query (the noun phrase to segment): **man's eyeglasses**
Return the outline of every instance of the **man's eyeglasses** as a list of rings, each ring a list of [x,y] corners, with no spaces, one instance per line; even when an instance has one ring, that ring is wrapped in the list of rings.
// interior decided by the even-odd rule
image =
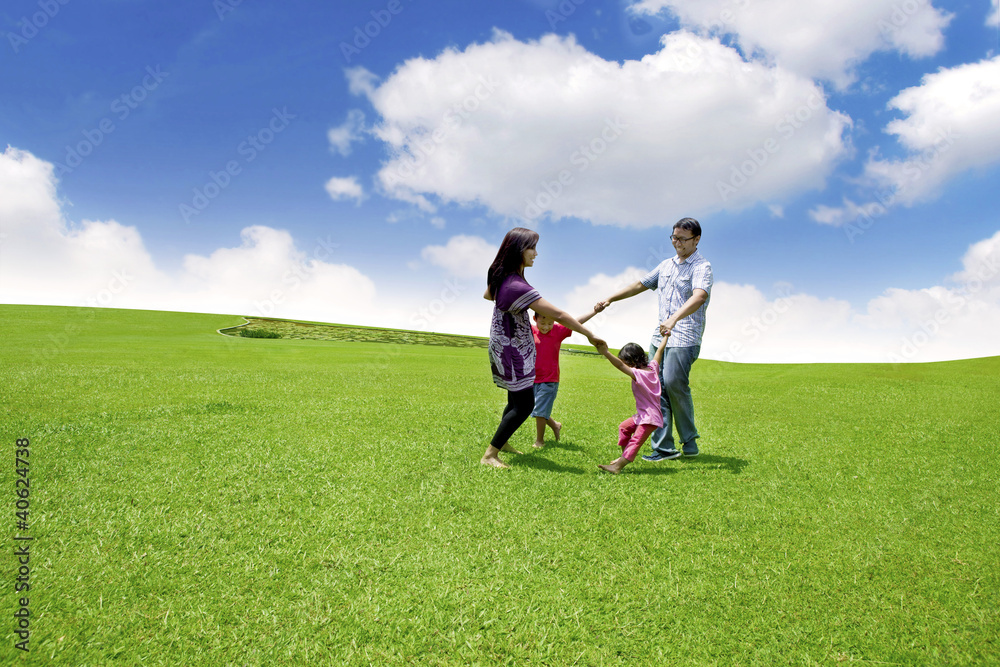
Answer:
[[[672,241],[686,242],[691,240],[696,237],[693,236],[691,237],[681,237],[674,235],[672,235],[668,238]]]

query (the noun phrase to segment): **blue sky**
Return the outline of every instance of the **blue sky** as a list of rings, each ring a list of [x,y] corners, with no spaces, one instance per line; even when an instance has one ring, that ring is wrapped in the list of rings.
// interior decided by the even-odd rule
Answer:
[[[997,216],[1000,148],[1000,43],[996,2],[705,0],[523,0],[519,2],[304,2],[16,0],[0,10],[0,142],[0,302],[164,309],[274,316],[486,335],[490,305],[481,298],[486,268],[506,230],[522,224],[540,231],[539,257],[527,277],[551,301],[578,315],[673,252],[667,240],[673,221],[691,215],[703,222],[702,252],[713,264],[715,279],[703,357],[736,361],[925,361],[1000,354],[1000,223]],[[647,340],[657,312],[650,294],[622,302],[593,322],[612,343]]]

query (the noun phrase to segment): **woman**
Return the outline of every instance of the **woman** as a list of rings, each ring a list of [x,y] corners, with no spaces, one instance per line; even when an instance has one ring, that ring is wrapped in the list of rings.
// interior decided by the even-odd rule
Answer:
[[[493,379],[498,386],[507,390],[508,402],[496,432],[481,460],[481,464],[501,468],[509,467],[498,458],[500,450],[521,454],[508,445],[508,440],[530,415],[534,405],[535,350],[528,309],[550,318],[572,330],[586,336],[594,347],[605,343],[574,318],[545,300],[524,278],[524,268],[532,266],[537,255],[536,246],[539,236],[535,231],[518,227],[507,233],[488,272],[488,286],[483,298],[494,301],[489,350]]]

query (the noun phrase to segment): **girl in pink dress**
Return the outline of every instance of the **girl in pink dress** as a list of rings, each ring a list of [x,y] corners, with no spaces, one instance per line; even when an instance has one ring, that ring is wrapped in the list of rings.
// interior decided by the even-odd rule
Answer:
[[[643,348],[634,343],[629,343],[622,347],[617,357],[611,354],[607,346],[598,347],[599,351],[616,367],[632,379],[631,387],[636,401],[636,413],[620,424],[618,445],[623,451],[620,457],[606,465],[599,465],[600,469],[616,475],[627,465],[632,462],[642,446],[651,434],[663,425],[660,403],[661,390],[659,369],[669,335],[663,337],[652,361],[649,361]]]

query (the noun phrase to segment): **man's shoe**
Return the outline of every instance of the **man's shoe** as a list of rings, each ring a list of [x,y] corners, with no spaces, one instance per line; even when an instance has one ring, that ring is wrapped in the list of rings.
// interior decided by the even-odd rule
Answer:
[[[694,457],[698,456],[699,452],[697,445],[694,443],[689,444],[685,444],[683,447],[683,455],[686,457]]]
[[[649,462],[657,462],[665,460],[673,460],[678,458],[681,456],[681,452],[676,450],[669,450],[664,453],[654,451],[651,455],[643,455],[642,459]]]

